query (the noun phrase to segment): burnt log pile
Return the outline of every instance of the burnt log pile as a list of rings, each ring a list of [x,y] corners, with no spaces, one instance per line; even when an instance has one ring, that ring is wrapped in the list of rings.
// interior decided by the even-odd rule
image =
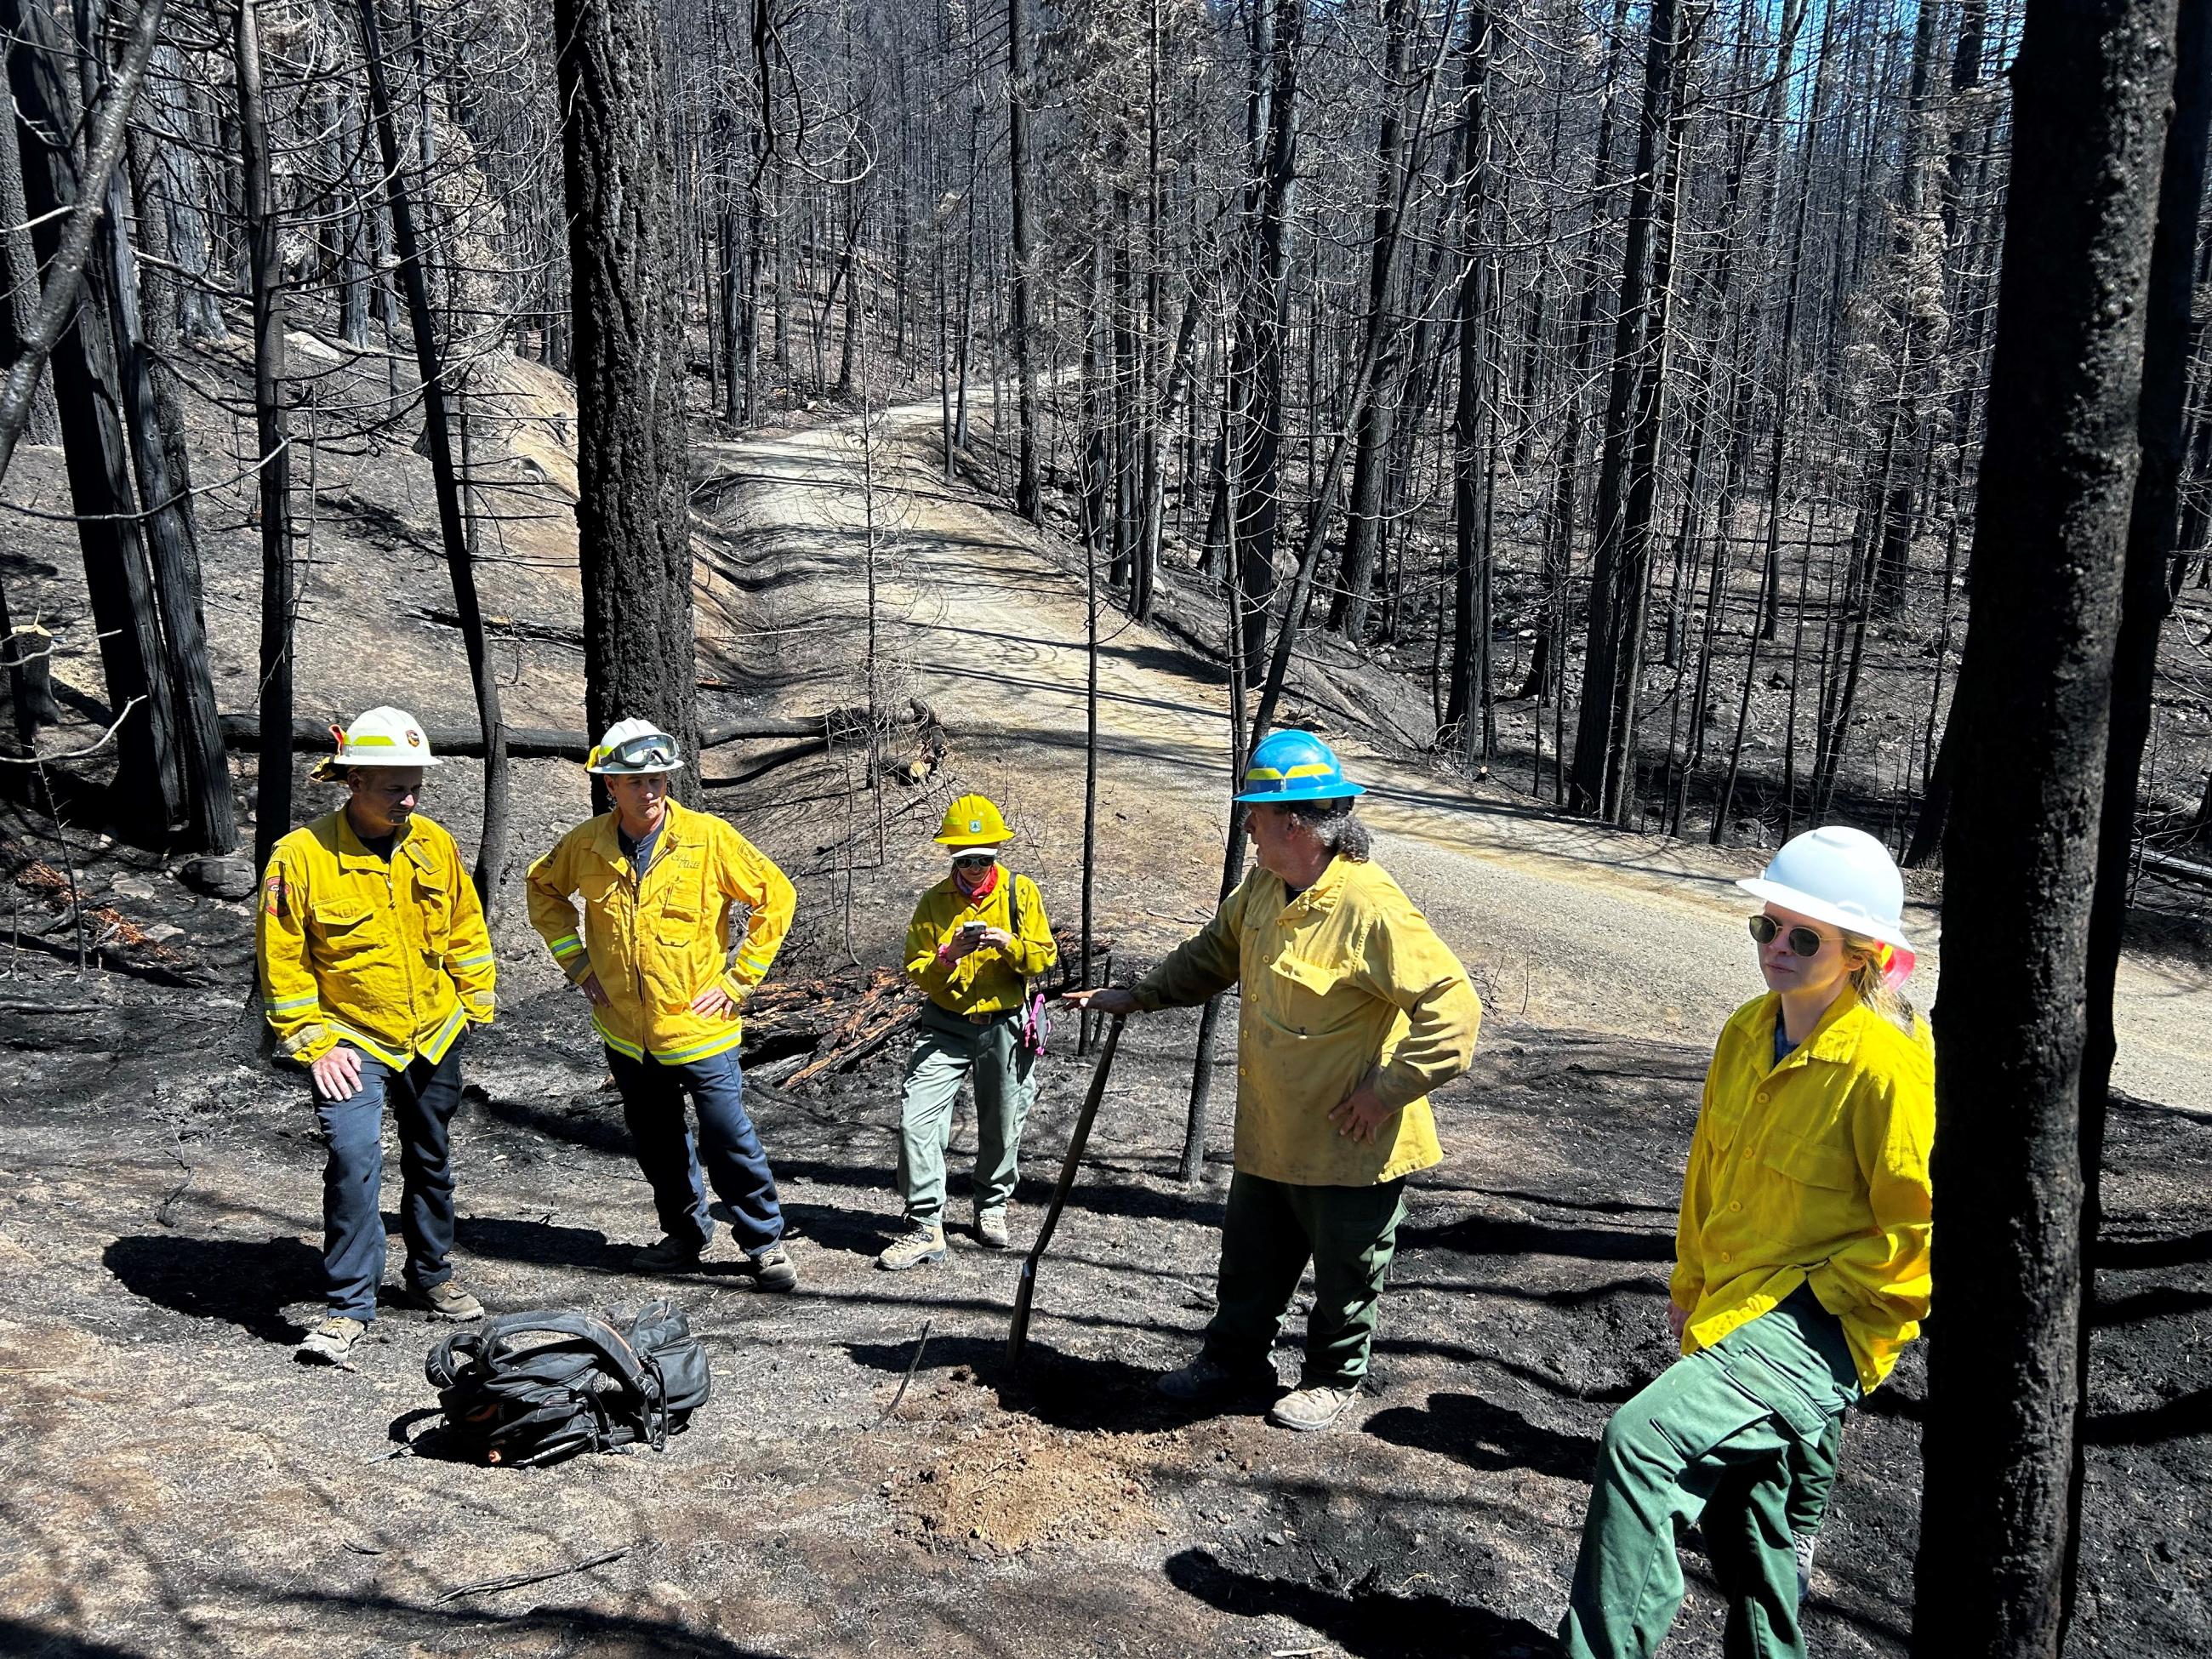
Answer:
[[[775,980],[753,994],[744,1004],[745,1036],[742,1054],[749,1076],[787,1089],[836,1074],[850,1073],[886,1049],[896,1049],[909,1036],[926,1001],[921,993],[897,966],[877,966],[839,970],[813,978]],[[1080,944],[1073,929],[1057,931],[1060,962],[1036,986],[1049,1000],[1085,982],[1078,967]],[[1092,984],[1104,983],[1111,970],[1112,940],[1094,939]]]

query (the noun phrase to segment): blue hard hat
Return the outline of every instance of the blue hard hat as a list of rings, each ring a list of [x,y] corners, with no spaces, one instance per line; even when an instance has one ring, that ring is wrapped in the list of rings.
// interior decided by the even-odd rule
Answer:
[[[1245,775],[1245,789],[1232,798],[1241,804],[1280,803],[1347,798],[1365,793],[1364,787],[1346,780],[1338,760],[1327,744],[1310,733],[1295,729],[1271,732],[1252,752]]]

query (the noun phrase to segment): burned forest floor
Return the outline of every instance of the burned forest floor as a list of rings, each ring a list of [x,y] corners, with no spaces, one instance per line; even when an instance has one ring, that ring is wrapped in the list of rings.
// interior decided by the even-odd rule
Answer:
[[[1004,1358],[1018,1261],[957,1233],[945,1264],[891,1276],[872,1265],[894,1226],[899,1039],[798,1081],[827,1019],[756,1022],[748,1094],[792,1221],[796,1294],[755,1292],[723,1240],[695,1275],[647,1279],[630,1262],[656,1231],[599,1049],[522,919],[515,870],[589,807],[575,768],[518,763],[516,866],[495,897],[501,1018],[470,1048],[455,1142],[461,1277],[495,1310],[677,1300],[710,1352],[715,1396],[670,1445],[520,1471],[415,1455],[434,1401],[422,1360],[445,1331],[394,1304],[343,1370],[301,1367],[291,1346],[316,1317],[321,1155],[302,1080],[259,1060],[252,1028],[250,905],[187,885],[183,860],[21,811],[4,827],[16,918],[0,1018],[0,1652],[63,1656],[848,1656],[1543,1654],[1561,1606],[1605,1416],[1667,1363],[1663,1274],[1705,1055],[1726,1012],[1757,989],[1732,881],[1759,857],[1600,830],[1448,780],[1394,736],[1395,688],[1319,655],[1297,665],[1291,703],[1369,783],[1377,854],[1469,965],[1488,1009],[1477,1067],[1436,1101],[1446,1160],[1415,1180],[1369,1388],[1335,1432],[1294,1437],[1249,1413],[1182,1414],[1150,1394],[1149,1377],[1190,1355],[1210,1308],[1229,1140],[1226,1090],[1217,1101],[1203,1182],[1176,1181],[1196,1017],[1160,1015],[1127,1028],[1083,1172],[1040,1273],[1030,1351],[1018,1372]],[[892,960],[912,897],[940,868],[927,836],[951,795],[981,788],[1001,802],[1057,926],[1078,922],[1085,763],[1085,612],[1079,568],[928,459],[933,407],[701,446],[699,631],[706,718],[926,706],[932,724],[890,723],[880,743],[720,747],[703,758],[705,799],[780,861],[801,893],[776,983],[853,988]],[[2100,1275],[2081,1651],[2177,1659],[2212,1650],[2212,974],[2184,929],[2163,929],[2129,955]],[[1220,684],[1186,640],[1102,616],[1095,928],[1125,978],[1203,921],[1219,874],[1228,732]],[[428,496],[405,453],[325,462],[330,506],[300,662],[303,713],[398,698],[434,725],[471,717],[459,638],[442,624]],[[1925,1370],[1917,1351],[1851,1423],[1808,1620],[1819,1654],[1902,1655],[1910,1613]],[[516,535],[489,599],[517,708],[565,726],[580,701],[572,545],[550,528],[564,490],[557,454],[517,472]],[[1060,1030],[1026,1138],[1014,1243],[1032,1237],[1089,1073]],[[251,538],[241,527],[210,555],[217,640],[236,677],[250,668]],[[1691,1598],[1668,1652],[1718,1654],[1719,1607],[1693,1547]],[[477,769],[441,768],[423,807],[474,846]],[[1932,887],[1914,880],[1923,1003],[1941,971]],[[951,1216],[964,1222],[974,1123],[961,1107]],[[88,917],[98,967],[80,975],[64,910]],[[65,552],[45,552],[57,613],[66,610]],[[1294,1382],[1304,1292],[1277,1357]]]

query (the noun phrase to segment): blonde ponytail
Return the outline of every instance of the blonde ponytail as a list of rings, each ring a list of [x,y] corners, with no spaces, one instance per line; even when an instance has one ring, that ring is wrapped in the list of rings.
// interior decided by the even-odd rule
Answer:
[[[1901,991],[1885,983],[1882,960],[1886,948],[1881,943],[1846,931],[1840,937],[1845,951],[1857,953],[1860,959],[1849,975],[1852,988],[1860,1003],[1883,1016],[1909,1036],[1915,1032],[1917,1014],[1913,1003]]]

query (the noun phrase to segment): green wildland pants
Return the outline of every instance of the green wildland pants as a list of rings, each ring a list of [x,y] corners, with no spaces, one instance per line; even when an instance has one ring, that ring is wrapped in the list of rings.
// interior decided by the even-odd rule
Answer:
[[[1206,1334],[1205,1352],[1232,1373],[1255,1374],[1268,1360],[1288,1307],[1310,1259],[1315,1269],[1315,1296],[1309,1318],[1302,1387],[1351,1388],[1364,1377],[1382,1289],[1405,1208],[1403,1179],[1364,1187],[1293,1185],[1239,1172],[1233,1173],[1223,1224],[1217,1310]]]
[[[980,1025],[931,1005],[922,1012],[904,1074],[897,1184],[910,1222],[941,1225],[946,1191],[945,1153],[949,1145],[955,1103],[962,1082],[973,1073],[977,1120],[977,1154],[973,1185],[977,1214],[1005,1209],[1015,1189],[1022,1127],[1035,1094],[1035,1056],[1020,1049],[1018,1012]]]
[[[1793,1455],[1823,1488],[1834,1477],[1832,1460],[1821,1481],[1819,1451],[1838,1419],[1861,1395],[1855,1366],[1839,1322],[1803,1287],[1776,1309],[1731,1332],[1711,1347],[1679,1360],[1616,1412],[1607,1428],[1560,1640],[1568,1659],[1647,1659],[1662,1642],[1685,1594],[1676,1546],[1678,1530],[1699,1522],[1715,1576],[1729,1603],[1723,1650],[1731,1659],[1803,1659],[1792,1544]]]

